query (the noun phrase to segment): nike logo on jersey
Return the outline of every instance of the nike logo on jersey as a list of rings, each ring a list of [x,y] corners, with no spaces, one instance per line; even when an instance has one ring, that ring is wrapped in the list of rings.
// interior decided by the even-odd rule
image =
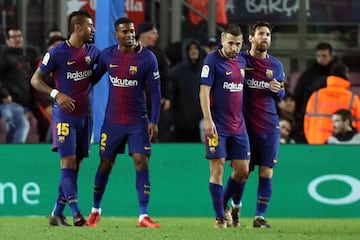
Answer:
[[[225,74],[227,76],[232,74],[232,71],[226,71]]]
[[[71,65],[75,63],[77,61],[67,61],[67,65]]]
[[[151,147],[150,146],[146,146],[145,145],[144,150],[149,151],[147,150],[151,150]]]
[[[111,68],[115,68],[119,66],[116,64],[110,64],[109,67]]]

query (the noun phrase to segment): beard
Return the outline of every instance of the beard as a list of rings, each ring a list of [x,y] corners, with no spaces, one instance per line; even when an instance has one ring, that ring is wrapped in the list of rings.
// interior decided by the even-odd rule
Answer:
[[[266,42],[262,42],[256,45],[256,50],[260,52],[262,52],[262,53],[267,51],[269,47],[269,44]]]

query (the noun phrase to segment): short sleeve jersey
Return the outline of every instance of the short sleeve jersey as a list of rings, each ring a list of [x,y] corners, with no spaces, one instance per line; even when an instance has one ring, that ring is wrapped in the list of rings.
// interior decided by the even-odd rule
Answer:
[[[109,96],[106,110],[104,123],[123,124],[130,124],[137,123],[140,119],[148,117],[147,108],[146,87],[150,88],[150,95],[153,100],[151,122],[157,123],[159,118],[160,110],[160,78],[157,61],[155,55],[148,49],[141,47],[139,51],[132,53],[124,53],[119,50],[117,45],[104,49],[100,55],[98,66],[96,69],[96,75],[103,75],[107,70],[109,85]]]
[[[54,107],[54,111],[63,114],[67,114],[77,116],[92,116],[92,96],[91,87],[92,89],[91,79],[94,64],[97,62],[100,51],[94,44],[86,44],[81,48],[72,47],[66,40],[47,52],[43,58],[40,68],[45,74],[53,73],[56,87],[60,92],[69,96],[75,100],[75,109],[72,113],[64,112],[55,101]]]
[[[245,61],[243,57],[239,56],[234,59],[229,59],[222,55],[221,51],[219,50],[208,55],[204,60],[201,75],[201,79],[200,84],[211,86],[210,95],[210,108],[213,120],[216,126],[218,133],[233,134],[239,134],[246,133],[246,129],[243,114],[243,85],[245,73]]]
[[[276,105],[277,101],[276,93],[271,92],[269,88],[269,82],[275,79],[280,82],[283,82],[285,77],[283,67],[280,61],[270,55],[269,55],[264,59],[258,59],[250,55],[248,51],[242,51],[240,55],[246,59],[245,79],[244,96],[244,114],[249,134],[254,133],[268,133],[279,132],[279,122]]]

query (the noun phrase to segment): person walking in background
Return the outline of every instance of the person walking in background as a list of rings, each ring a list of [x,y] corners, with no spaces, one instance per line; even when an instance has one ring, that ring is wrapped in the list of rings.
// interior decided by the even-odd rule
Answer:
[[[259,180],[258,185],[256,211],[253,223],[253,227],[258,228],[269,228],[270,226],[265,219],[265,214],[271,198],[273,170],[277,161],[280,138],[279,123],[279,118],[276,107],[276,102],[282,98],[285,94],[284,85],[285,76],[283,67],[281,62],[269,54],[268,50],[271,44],[272,25],[268,22],[264,21],[260,21],[251,25],[249,31],[249,41],[251,45],[250,50],[245,50],[240,53],[246,60],[245,82],[244,95],[244,116],[249,136],[251,152],[250,171],[254,170],[255,165],[258,165],[258,174]]]
[[[73,217],[73,222],[75,226],[85,226],[86,220],[81,213],[78,202],[78,197],[77,180],[81,162],[84,157],[88,157],[92,130],[92,94],[91,89],[93,85],[91,79],[94,64],[97,62],[100,51],[92,44],[87,44],[93,39],[95,31],[91,16],[88,12],[80,10],[71,13],[68,20],[68,27],[70,34],[70,38],[55,47],[45,54],[41,64],[32,77],[31,83],[34,88],[45,95],[50,95],[55,101],[53,111],[53,151],[58,151],[60,158],[61,176],[57,199],[49,221],[52,226],[69,226],[63,214],[63,211],[67,203],[71,209]],[[52,88],[45,82],[46,78],[50,73],[54,74],[56,88]]]
[[[199,97],[204,120],[204,130],[206,138],[206,157],[209,161],[210,170],[209,189],[216,218],[215,225],[216,228],[225,228],[232,225],[236,227],[240,226],[239,217],[239,203],[233,204],[230,211],[226,211],[228,202],[231,197],[235,196],[241,200],[245,182],[249,171],[249,163],[250,153],[249,142],[243,115],[243,88],[245,69],[245,60],[238,56],[242,46],[243,40],[243,35],[239,26],[230,23],[227,28],[221,34],[221,40],[222,48],[208,55],[204,61],[201,73],[200,90]],[[222,182],[225,160],[232,160],[233,169],[224,191]]]
[[[201,47],[197,40],[189,39],[184,41],[182,49],[183,53],[182,62],[171,69],[170,76],[172,83],[173,95],[172,113],[173,111],[173,124],[174,142],[200,142],[200,134],[199,125],[202,115],[199,98],[199,92],[200,76],[202,65]]]
[[[337,110],[342,109],[346,109],[350,111],[354,120],[354,125],[360,132],[360,103],[359,96],[355,94],[349,89],[350,85],[348,78],[349,69],[345,64],[337,63],[332,65],[330,73],[326,80],[327,87],[320,89],[312,94],[309,99],[306,106],[306,111],[304,119],[304,131],[308,144],[324,144],[331,135],[333,131],[332,124],[332,114]]]
[[[360,134],[357,130],[357,129],[352,126],[352,122],[353,120],[352,115],[350,111],[346,109],[342,109],[335,111],[332,116],[333,134],[333,135],[328,138],[326,143],[329,144],[360,144]]]
[[[297,125],[303,126],[304,116],[307,102],[312,93],[317,90],[326,86],[326,77],[330,74],[330,70],[332,65],[335,61],[333,54],[333,50],[332,45],[326,42],[321,42],[316,45],[315,52],[316,62],[309,68],[302,73],[297,81],[294,92],[296,104],[296,114],[301,116],[301,122]],[[299,136],[298,141],[306,144],[306,139],[302,130],[298,135]]]
[[[107,185],[109,177],[117,155],[125,153],[125,144],[128,143],[129,154],[133,160],[136,173],[136,189],[138,194],[139,214],[138,227],[159,228],[160,224],[154,222],[148,215],[148,206],[151,189],[149,171],[149,160],[151,152],[151,141],[155,139],[158,132],[158,125],[160,110],[161,95],[160,88],[160,78],[157,61],[155,55],[149,50],[143,47],[139,42],[135,40],[135,30],[134,23],[131,19],[125,17],[115,20],[115,35],[119,43],[106,49],[100,55],[98,66],[95,73],[98,80],[105,72],[109,72],[109,97],[106,109],[104,122],[101,130],[100,151],[100,163],[95,176],[93,199],[93,206],[89,216],[87,226],[96,227],[101,217],[101,201]],[[147,111],[146,86],[149,87],[151,99],[151,116],[149,116]]]

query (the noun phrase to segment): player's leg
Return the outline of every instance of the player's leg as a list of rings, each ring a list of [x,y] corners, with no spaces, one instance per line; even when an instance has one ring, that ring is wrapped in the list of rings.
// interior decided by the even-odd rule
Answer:
[[[57,149],[61,159],[61,174],[60,185],[67,203],[69,206],[72,212],[74,224],[76,226],[81,226],[85,225],[86,221],[81,212],[78,204],[77,185],[77,178],[78,174],[79,162],[77,158],[77,128],[78,123],[83,121],[82,118],[63,115],[61,116],[55,114],[53,115],[54,123],[54,139],[53,137],[54,145],[54,149]]]
[[[101,217],[101,203],[108,181],[115,159],[116,158],[108,158],[102,157],[100,161],[100,163],[95,176],[93,192],[93,206],[89,215],[87,223],[87,226],[96,227]]]
[[[66,220],[66,218],[63,213],[67,203],[63,192],[60,184],[59,183],[58,190],[58,196],[56,200],[55,205],[52,212],[50,217],[49,220],[50,225],[55,226],[71,226]]]
[[[249,161],[244,159],[240,160],[233,160],[232,163],[233,167],[233,171],[231,175],[228,180],[224,193],[224,203],[227,208],[227,203],[231,198],[240,200],[242,197],[245,185],[245,183],[249,173]],[[228,218],[233,220],[228,223],[236,227],[240,226],[240,203],[232,201],[231,208],[229,211],[230,216]]]
[[[217,159],[213,159],[209,160],[210,168],[209,190],[212,200],[213,207],[215,214],[216,219],[215,226],[213,227],[221,228],[225,228],[227,227],[227,223],[225,217],[224,207],[223,190],[223,184],[222,179],[224,171],[224,167],[225,159],[223,158],[219,158]]]
[[[73,216],[74,226],[82,226],[86,224],[86,221],[81,212],[79,206],[78,202],[77,185],[77,177],[78,173],[77,168],[76,158],[75,154],[70,156],[66,156],[61,158],[61,188],[63,189],[64,195],[69,206],[71,210]]]
[[[108,181],[110,175],[114,164],[117,153],[123,154],[125,150],[125,145],[126,133],[121,125],[113,124],[106,124],[102,126],[101,134],[100,149],[100,162],[95,176],[93,192],[93,205],[87,221],[87,226],[96,227],[101,218],[101,203]]]
[[[259,228],[269,228],[270,226],[265,219],[265,214],[271,198],[272,190],[272,181],[273,169],[269,167],[265,166],[259,166],[259,179],[257,197],[257,201],[255,217],[254,221],[253,226]]]
[[[260,138],[262,142],[260,144],[262,145],[258,149],[260,153],[259,156],[259,178],[257,196],[257,201],[255,217],[253,224],[253,227],[260,228],[270,228],[270,226],[265,219],[265,215],[271,198],[272,192],[272,184],[273,168],[275,167],[277,160],[280,136],[276,133],[277,134],[261,134]]]
[[[206,157],[209,161],[210,174],[209,185],[209,189],[212,200],[213,207],[215,215],[215,223],[214,227],[219,228],[227,228],[227,222],[225,218],[224,203],[224,199],[223,184],[222,180],[224,171],[225,158],[227,154],[226,151],[226,136],[219,135],[215,135],[211,138],[207,137],[205,141],[206,147]]]
[[[233,170],[227,182],[224,193],[224,200],[225,208],[228,209],[228,202],[232,197],[233,199],[232,205],[230,210],[225,212],[228,220],[228,224],[236,227],[240,226],[240,200],[242,197],[245,185],[249,172],[250,148],[247,134],[240,134],[235,136],[229,137],[227,143],[227,155],[228,159],[232,159],[232,164]]]
[[[155,228],[160,227],[160,223],[156,223],[148,216],[148,207],[150,196],[151,191],[151,187],[149,173],[149,157],[142,153],[132,153],[132,156],[134,163],[136,174],[136,190],[138,195],[139,213],[139,220],[137,226],[140,227],[144,227]]]
[[[136,173],[136,189],[138,197],[139,211],[139,220],[137,226],[142,227],[156,228],[160,227],[160,223],[156,223],[148,216],[148,206],[150,198],[151,189],[149,167],[149,160],[151,153],[151,144],[150,139],[148,133],[148,120],[144,118],[144,121],[140,124],[135,124],[129,128],[128,142],[129,154],[132,156]]]

